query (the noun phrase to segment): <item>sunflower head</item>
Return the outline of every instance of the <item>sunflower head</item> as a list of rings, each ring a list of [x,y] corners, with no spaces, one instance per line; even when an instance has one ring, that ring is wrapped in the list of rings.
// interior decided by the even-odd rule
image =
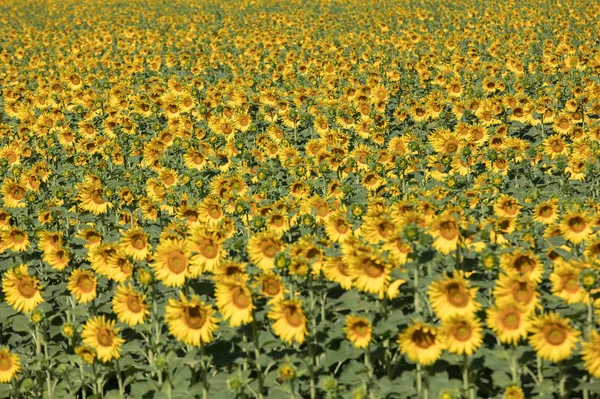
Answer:
[[[345,326],[344,330],[347,338],[355,347],[359,348],[363,348],[367,347],[371,340],[372,326],[368,319],[364,317],[360,317],[352,315],[348,315],[346,318]]]

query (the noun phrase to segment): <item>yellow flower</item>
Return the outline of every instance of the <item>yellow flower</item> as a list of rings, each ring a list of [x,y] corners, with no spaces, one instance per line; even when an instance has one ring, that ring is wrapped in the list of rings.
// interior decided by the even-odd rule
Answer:
[[[150,247],[148,241],[148,235],[141,227],[136,227],[126,231],[123,235],[120,241],[120,247],[124,254],[131,257],[135,260],[144,260],[150,252]]]
[[[541,282],[544,271],[542,262],[530,251],[523,251],[519,249],[503,254],[500,259],[500,266],[507,275],[516,275],[524,277],[537,282]]]
[[[191,266],[192,276],[198,276],[205,271],[212,271],[219,266],[224,254],[221,240],[216,233],[204,228],[198,228],[193,230],[190,238],[189,239],[187,248]]]
[[[251,261],[255,263],[260,269],[265,270],[272,269],[274,266],[274,259],[277,253],[281,251],[283,247],[279,239],[271,233],[263,232],[251,236],[248,241],[248,253]]]
[[[37,307],[38,304],[44,302],[38,284],[37,278],[29,276],[27,265],[19,265],[6,272],[2,280],[2,288],[7,304],[11,306],[17,311],[22,311],[27,314]]]
[[[345,325],[344,330],[346,334],[346,338],[357,348],[366,348],[369,344],[371,340],[372,326],[368,319],[364,317],[360,317],[352,315],[347,315],[345,321]]]
[[[23,201],[25,197],[26,188],[18,183],[15,179],[10,178],[6,178],[3,183],[1,191],[3,196],[4,206],[8,208],[25,208],[26,206],[25,202]]]
[[[253,320],[253,313],[254,307],[252,299],[252,294],[244,282],[230,279],[216,283],[215,288],[215,298],[217,306],[224,319],[229,320],[230,326],[235,327],[249,323]]]
[[[441,332],[442,339],[447,350],[452,353],[461,355],[465,354],[469,356],[476,352],[483,342],[482,326],[480,320],[473,316],[463,315],[459,315],[442,321]]]
[[[154,254],[153,267],[155,272],[156,278],[169,287],[179,287],[183,285],[189,273],[189,262],[186,253],[186,241],[177,239],[165,239],[160,241]]]
[[[82,360],[86,363],[91,364],[95,361],[96,354],[93,348],[88,346],[79,346],[75,348],[75,353],[80,356]]]
[[[587,239],[592,233],[592,226],[587,216],[579,211],[571,211],[561,220],[560,227],[561,233],[565,239],[574,244],[578,244]]]
[[[517,386],[513,385],[509,386],[507,386],[504,391],[503,398],[506,399],[525,399],[525,396],[521,388]]]
[[[588,373],[595,378],[600,378],[600,335],[598,331],[592,330],[592,332],[589,341],[582,343],[582,358],[584,362],[584,366]]]
[[[95,316],[88,320],[85,325],[81,334],[83,343],[89,346],[95,350],[98,357],[102,362],[107,362],[113,359],[118,359],[120,356],[120,348],[124,341],[123,339],[118,336],[119,329],[114,327],[116,322],[113,320],[107,320],[103,314],[102,316]]]
[[[199,296],[195,295],[189,300],[181,294],[181,300],[179,301],[173,298],[170,298],[166,307],[165,319],[168,325],[170,334],[180,341],[188,345],[199,346],[210,342],[213,338],[213,334],[216,330],[218,320],[213,316],[215,312],[211,306],[202,302]]]
[[[461,315],[471,315],[482,307],[475,300],[476,294],[478,290],[476,287],[472,288],[468,288],[468,281],[458,272],[454,270],[452,278],[448,277],[431,283],[428,292],[432,307],[437,316],[442,320]]]
[[[268,298],[269,298],[269,302],[276,302],[283,299],[284,295],[287,291],[281,281],[281,277],[270,270],[268,270],[258,276],[255,285],[257,288],[259,286],[260,294]]]
[[[20,359],[17,354],[13,354],[9,352],[8,348],[2,348],[0,351],[0,383],[9,383],[16,375],[21,370],[20,365]]]
[[[517,304],[505,304],[504,306],[498,307],[492,307],[487,310],[487,324],[490,329],[492,329],[502,343],[517,345],[520,339],[526,337],[529,329],[529,316],[519,308]]]
[[[412,361],[426,366],[435,363],[442,353],[443,346],[439,336],[437,328],[431,325],[415,321],[404,330],[399,336],[397,342],[400,347],[401,353],[407,356]]]
[[[291,344],[294,339],[301,344],[304,342],[305,337],[308,333],[306,327],[307,319],[302,308],[301,302],[297,299],[292,300],[284,300],[273,303],[271,310],[270,310],[267,315],[269,319],[274,320],[273,329],[278,336],[285,341]]]
[[[97,279],[90,270],[76,269],[71,274],[67,287],[70,293],[75,296],[78,302],[84,304],[93,300],[96,296]]]
[[[456,249],[459,244],[460,234],[458,222],[452,215],[441,215],[434,219],[430,227],[430,233],[435,239],[433,243],[434,248],[443,254],[448,254]]]
[[[374,254],[366,252],[361,252],[350,258],[350,266],[349,271],[355,287],[361,291],[379,295],[383,295],[388,284],[391,279],[390,274],[391,270],[390,265]]]
[[[549,313],[538,317],[532,320],[531,325],[529,341],[531,345],[540,357],[546,360],[549,360],[556,363],[569,357],[577,344],[580,332],[569,325],[568,319],[564,319],[554,312]]]
[[[579,275],[582,269],[565,262],[560,262],[555,264],[554,271],[550,274],[549,279],[552,284],[552,288],[551,293],[565,300],[567,304],[571,304],[581,302],[585,303],[589,300],[589,296],[585,289],[579,284]]]
[[[150,313],[145,302],[146,296],[133,289],[130,283],[126,285],[119,285],[113,298],[112,302],[113,306],[113,310],[119,320],[120,321],[129,325],[130,326],[134,326],[141,323],[144,323],[146,316]]]

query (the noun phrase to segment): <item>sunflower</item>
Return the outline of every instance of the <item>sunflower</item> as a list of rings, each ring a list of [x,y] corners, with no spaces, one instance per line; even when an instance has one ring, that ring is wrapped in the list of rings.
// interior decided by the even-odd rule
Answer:
[[[338,256],[336,257],[325,257],[323,264],[323,271],[326,278],[333,282],[339,283],[341,287],[346,290],[350,290],[353,285],[352,278],[349,269],[346,265],[342,257]]]
[[[497,216],[502,217],[517,217],[522,207],[520,206],[515,198],[511,196],[506,194],[502,194],[494,206],[494,211]]]
[[[150,252],[150,246],[148,240],[149,235],[140,227],[134,227],[123,233],[119,243],[121,249],[126,256],[130,256],[135,260],[144,260]]]
[[[217,307],[225,320],[229,320],[230,326],[235,327],[249,323],[253,320],[253,313],[254,307],[251,292],[246,285],[245,282],[233,280],[227,280],[215,283],[215,298]]]
[[[75,269],[71,275],[67,287],[70,293],[75,296],[79,303],[84,304],[93,300],[96,296],[97,279],[92,271],[80,269]]]
[[[79,346],[74,349],[74,352],[86,363],[91,364],[95,361],[96,353],[92,347],[88,346]]]
[[[57,248],[59,249],[54,249],[43,252],[42,256],[42,260],[50,265],[54,269],[60,271],[65,269],[68,265],[71,259],[69,254],[66,249],[62,248]]]
[[[2,237],[5,247],[13,251],[18,252],[24,252],[29,248],[30,242],[28,234],[24,231],[16,227],[10,227],[5,231],[1,232]]]
[[[494,331],[500,342],[513,345],[517,345],[520,339],[526,337],[529,329],[529,316],[521,310],[517,304],[505,304],[502,306],[498,306],[487,309],[487,326]]]
[[[369,252],[363,252],[361,251],[350,258],[349,267],[349,273],[353,281],[354,286],[361,291],[380,295],[384,294],[387,285],[391,279],[390,273],[391,269],[390,265],[379,257]]]
[[[198,276],[204,271],[212,271],[218,267],[224,255],[223,244],[222,239],[220,239],[216,232],[203,228],[197,228],[192,231],[191,237],[188,240],[187,249],[191,267],[190,269],[192,276]]]
[[[543,143],[543,150],[544,154],[548,156],[551,159],[556,159],[562,155],[566,155],[569,147],[562,137],[561,138],[557,133],[546,138]]]
[[[37,233],[38,239],[38,247],[41,251],[45,252],[58,249],[62,247],[63,243],[63,232],[56,232],[44,230]]]
[[[478,289],[477,287],[469,288],[468,282],[461,273],[454,271],[452,277],[447,276],[443,279],[432,282],[429,287],[428,293],[433,310],[442,321],[455,316],[469,316],[481,308],[480,304],[475,299]]]
[[[37,278],[29,276],[27,265],[18,265],[6,272],[2,279],[2,289],[6,303],[11,306],[17,311],[22,311],[27,314],[37,307],[38,304],[44,302],[38,284]]]
[[[132,277],[134,267],[132,263],[128,257],[121,251],[120,247],[116,247],[116,251],[110,254],[106,263],[106,269],[103,270],[105,275],[110,279],[118,283],[124,282]]]
[[[2,348],[0,351],[0,383],[9,383],[16,375],[21,370],[20,365],[20,359],[18,355],[9,352],[8,348]]]
[[[105,200],[105,192],[100,183],[99,180],[88,180],[79,187],[80,192],[78,196],[81,208],[94,214],[98,215],[106,213],[109,209],[113,207],[112,203]]]
[[[434,219],[429,229],[430,233],[435,239],[433,243],[433,247],[440,252],[444,254],[448,254],[458,248],[460,236],[459,225],[455,217],[449,214],[446,215],[441,215]]]
[[[290,344],[294,340],[301,344],[304,342],[305,337],[308,333],[306,329],[307,319],[302,308],[300,300],[296,299],[284,300],[273,303],[271,308],[267,315],[270,319],[274,321],[273,328],[274,332],[282,339]]]
[[[130,283],[118,286],[112,301],[113,307],[113,311],[121,322],[128,324],[131,327],[144,322],[147,315],[150,314],[146,301],[146,296],[133,289]]]
[[[542,262],[530,251],[523,251],[518,249],[500,256],[500,266],[507,275],[516,275],[524,277],[537,282],[541,282],[544,271]]]
[[[155,272],[156,278],[163,282],[167,287],[179,287],[183,285],[189,273],[189,261],[186,255],[186,242],[183,240],[169,238],[160,241],[153,256],[153,261],[152,265]]]
[[[505,274],[500,274],[497,281],[493,292],[497,303],[501,307],[510,304],[517,304],[524,313],[531,314],[539,305],[539,294],[537,291],[537,283],[525,277],[514,275],[510,276]]]
[[[209,228],[215,226],[224,218],[224,214],[221,206],[218,199],[211,197],[206,197],[199,206],[198,209],[200,220],[208,224]]]
[[[125,341],[117,335],[120,329],[115,328],[115,320],[107,320],[103,314],[102,316],[95,316],[87,321],[84,327],[81,335],[83,343],[89,346],[95,350],[98,357],[101,361],[105,363],[113,359],[118,359],[120,355],[121,346]]]
[[[430,365],[436,362],[442,354],[443,346],[437,328],[431,325],[415,321],[411,324],[398,337],[397,342],[400,347],[401,353],[405,355],[413,362],[426,366]]]
[[[174,336],[179,340],[188,345],[199,346],[210,342],[213,338],[213,334],[216,330],[218,321],[214,316],[215,311],[210,305],[202,302],[199,296],[195,295],[189,300],[181,294],[181,300],[179,301],[173,298],[170,298],[166,307],[165,319],[168,325],[170,334]]]
[[[360,348],[366,348],[369,344],[371,340],[372,331],[373,329],[371,324],[368,319],[364,317],[360,317],[353,315],[347,315],[345,319],[345,323],[344,332],[346,333],[346,337],[355,347]]]
[[[347,220],[345,216],[345,212],[336,211],[330,216],[325,224],[325,230],[328,236],[331,240],[335,242],[339,242],[343,241],[352,234],[352,229],[351,225]]]
[[[550,274],[549,279],[552,284],[552,294],[561,298],[566,301],[567,304],[571,304],[581,302],[586,302],[589,300],[589,296],[585,289],[579,284],[579,276],[581,269],[565,262],[555,263],[554,271]]]
[[[91,248],[97,246],[102,242],[102,238],[101,234],[96,231],[95,229],[91,228],[87,228],[77,232],[76,237],[81,239],[85,241],[85,248]]]
[[[3,196],[4,206],[8,208],[25,208],[26,205],[24,201],[26,190],[26,188],[18,183],[17,180],[10,178],[6,178],[3,183],[1,191]]]
[[[274,266],[274,261],[275,255],[283,249],[283,246],[278,237],[271,233],[265,232],[261,232],[251,236],[248,241],[248,253],[251,261],[255,263],[260,269],[265,270],[272,269]]]
[[[287,291],[284,286],[279,275],[268,269],[257,277],[254,286],[259,288],[260,294],[268,298],[270,302],[276,302],[282,300],[284,296]]]
[[[443,320],[440,329],[440,337],[444,343],[446,349],[451,353],[462,355],[462,354],[471,355],[482,345],[483,341],[482,327],[481,323],[477,317],[470,315],[459,315]]]
[[[581,333],[569,325],[568,319],[564,319],[554,312],[551,312],[534,318],[531,323],[529,342],[539,356],[543,359],[557,363],[568,358],[577,345],[578,340]]]
[[[585,214],[578,211],[571,211],[563,218],[560,224],[561,233],[565,239],[574,244],[578,244],[587,239],[592,232],[592,227],[588,218]]]
[[[549,225],[557,221],[559,216],[558,205],[558,199],[552,199],[550,200],[536,205],[533,211],[533,220],[544,224]]]
[[[525,395],[523,391],[520,387],[513,385],[511,385],[504,388],[503,399],[525,399]]]
[[[589,341],[582,343],[582,358],[584,362],[584,366],[588,373],[595,378],[600,378],[600,334],[598,331],[592,330],[591,335]]]
[[[289,221],[288,217],[279,211],[272,211],[266,216],[266,220],[265,222],[268,230],[278,237],[281,237],[290,227]]]

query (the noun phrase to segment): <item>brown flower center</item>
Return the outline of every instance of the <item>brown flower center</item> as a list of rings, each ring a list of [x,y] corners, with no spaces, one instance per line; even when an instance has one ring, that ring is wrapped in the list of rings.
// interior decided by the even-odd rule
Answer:
[[[517,312],[512,310],[508,310],[500,317],[502,317],[501,321],[504,328],[508,330],[515,330],[519,327],[521,319],[520,314]]]
[[[584,218],[580,216],[573,216],[575,217],[571,217],[568,221],[568,225],[570,230],[575,233],[580,233],[586,229],[587,225],[587,224]]]
[[[284,313],[285,318],[288,324],[294,327],[301,327],[304,323],[303,313],[301,309],[295,305],[290,305],[285,308]]]
[[[279,282],[273,278],[269,278],[269,279],[264,282],[263,281],[263,286],[262,290],[265,295],[270,296],[272,297],[277,295],[281,292],[281,288]]]
[[[455,222],[453,221],[442,221],[444,222],[440,223],[439,230],[439,234],[445,239],[449,241],[453,240],[457,237],[459,233]]]
[[[577,278],[577,276],[571,275],[570,275],[563,278],[563,289],[569,293],[574,294],[578,292],[580,288]]]
[[[449,140],[444,144],[443,151],[445,153],[453,153],[457,151],[458,149],[458,144],[457,142],[453,140]]]
[[[263,255],[266,257],[270,258],[274,258],[277,253],[278,253],[280,249],[280,245],[278,243],[271,239],[267,239],[267,240],[261,243],[261,247]]]
[[[101,189],[97,189],[93,191],[90,197],[91,201],[98,205],[103,205],[104,203],[103,194],[102,196],[103,192]]]
[[[337,220],[336,223],[335,227],[336,231],[340,234],[345,234],[348,232],[349,228],[348,224],[343,220]]]
[[[134,248],[138,250],[142,250],[145,249],[146,245],[146,241],[144,237],[141,235],[137,234],[131,237],[131,244]]]
[[[546,341],[552,345],[559,346],[565,342],[567,338],[568,333],[565,327],[559,324],[555,323],[551,323],[543,328],[542,333]]]
[[[205,323],[207,319],[207,313],[197,305],[193,306],[188,306],[184,308],[183,314],[183,318],[185,323],[189,328],[196,329],[200,329]]]
[[[353,333],[360,337],[365,337],[369,335],[369,324],[363,320],[358,320],[360,321],[356,321],[352,326],[351,329]]]
[[[80,291],[84,293],[88,293],[94,290],[95,286],[94,282],[92,278],[86,274],[84,274],[79,277],[77,281],[77,286]]]
[[[468,304],[470,299],[470,295],[468,291],[461,284],[454,282],[448,284],[446,298],[447,296],[448,301],[453,307],[462,308],[466,307]]]
[[[427,349],[435,344],[435,335],[429,329],[425,330],[420,328],[413,332],[411,339],[419,348],[423,349]]]
[[[13,363],[12,358],[9,356],[3,355],[1,356],[0,357],[0,371],[5,372],[6,372],[12,369]]]
[[[243,310],[248,308],[252,303],[250,295],[243,288],[239,287],[235,287],[232,291],[232,301],[235,306],[239,309]]]
[[[536,263],[534,259],[527,255],[519,255],[514,259],[513,264],[513,268],[518,272],[522,274],[528,274],[534,270]]]
[[[167,258],[167,265],[169,269],[174,273],[179,274],[185,271],[187,267],[187,262],[188,264],[187,258],[183,252],[177,250],[170,253]]]
[[[212,205],[208,210],[208,214],[211,218],[215,219],[219,219],[221,216],[221,212],[217,205]]]
[[[23,297],[27,298],[31,298],[36,294],[37,290],[33,281],[30,277],[24,277],[19,280],[18,287],[19,292]]]
[[[97,332],[96,336],[99,344],[104,347],[111,347],[113,343],[113,332],[106,328],[102,328],[97,331]]]
[[[204,239],[200,244],[200,251],[203,257],[207,258],[208,259],[213,259],[218,255],[218,251],[219,249],[218,245],[211,240],[207,239]]]
[[[274,227],[279,228],[283,226],[285,221],[282,215],[273,215],[271,218],[271,223]]]
[[[554,210],[552,206],[548,205],[545,205],[541,207],[539,211],[539,215],[544,218],[548,218],[552,216],[554,214]]]
[[[383,265],[379,264],[376,263],[371,260],[367,260],[363,265],[363,269],[366,275],[371,278],[375,279],[381,277],[384,273],[385,269]]]
[[[127,307],[130,311],[134,313],[138,313],[142,311],[143,307],[140,298],[136,295],[129,295],[126,300]]]
[[[533,300],[534,296],[534,292],[533,287],[528,284],[527,282],[523,281],[518,281],[513,284],[512,289],[513,298],[518,302],[524,304],[529,304]]]
[[[25,195],[25,191],[23,188],[19,187],[15,187],[10,193],[11,197],[15,200],[19,201],[23,199]]]
[[[460,322],[452,328],[451,333],[454,338],[458,341],[464,342],[470,340],[473,334],[473,331],[471,327],[468,323],[464,322]]]

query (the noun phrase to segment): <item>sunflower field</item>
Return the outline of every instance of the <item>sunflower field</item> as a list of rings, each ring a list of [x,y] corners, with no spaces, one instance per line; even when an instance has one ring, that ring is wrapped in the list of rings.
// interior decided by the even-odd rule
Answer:
[[[210,398],[433,398],[600,398],[600,3],[594,0],[408,0],[286,0],[162,0],[0,0],[0,398],[155,398],[159,399]]]

